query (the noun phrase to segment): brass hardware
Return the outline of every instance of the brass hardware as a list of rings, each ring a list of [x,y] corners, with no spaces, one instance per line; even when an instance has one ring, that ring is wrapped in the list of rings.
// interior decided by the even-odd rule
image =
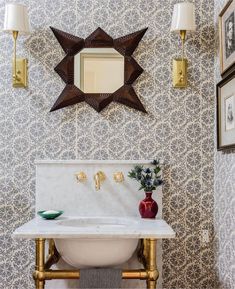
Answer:
[[[60,257],[60,255],[57,250],[55,246],[54,240],[52,239],[50,239],[49,242],[49,246],[47,260],[44,267],[45,267],[46,270],[50,268],[53,264],[55,264],[59,261]]]
[[[147,284],[147,288],[151,289],[155,289],[156,287],[156,283],[159,276],[159,273],[157,269],[156,262],[156,240],[154,239],[147,239],[147,243],[148,251],[146,251],[147,256],[146,269],[147,273],[148,271],[148,277],[146,281]]]
[[[87,177],[85,173],[83,172],[79,172],[75,174],[75,176],[77,180],[77,182],[85,182],[87,179]]]
[[[45,283],[46,280],[59,279],[80,279],[80,270],[53,270],[49,268],[53,265],[58,262],[60,256],[55,247],[55,242],[51,239],[49,242],[49,255],[48,259],[45,264],[44,258],[45,252],[45,239],[36,239],[36,262],[35,271],[33,274],[34,280],[35,278],[36,289],[44,289]],[[156,289],[156,284],[159,274],[156,265],[156,239],[141,239],[140,242],[139,252],[138,255],[143,257],[145,261],[145,269],[127,270],[122,271],[122,279],[135,279],[146,280],[147,289]],[[50,263],[49,260],[53,258],[54,256],[55,263]]]
[[[184,48],[186,36],[186,30],[180,30],[180,36],[182,44],[182,60],[184,57]]]
[[[13,65],[13,84],[14,82],[14,81],[18,81],[20,79],[17,77],[17,73],[16,60],[16,43],[18,36],[18,31],[13,31],[14,46],[14,50]]]
[[[18,36],[18,31],[13,31],[14,46],[13,63],[13,87],[17,88],[20,87],[27,87],[28,83],[28,60],[26,59],[20,58],[16,58],[16,43]]]
[[[35,265],[36,272],[43,274],[44,270],[45,270],[44,266],[45,262],[45,239],[39,238],[41,239],[36,239],[36,267]],[[45,282],[44,280],[40,280],[36,278],[35,281],[35,283],[36,289],[44,289]]]
[[[21,58],[17,58],[16,61],[14,59],[13,62],[13,66],[16,65],[16,74],[15,73],[14,71],[13,74],[13,87],[18,88],[18,87],[22,87],[26,88],[28,84],[27,74],[28,64],[28,60],[26,59]],[[16,79],[15,77],[14,75],[17,75],[16,76]],[[15,65],[14,63],[15,62]]]
[[[146,280],[147,288],[154,289],[156,288],[156,282],[159,276],[159,273],[157,269],[156,262],[156,240],[154,239],[141,239],[140,242],[138,253],[138,259],[140,263],[142,263],[147,273],[147,277],[145,278]]]
[[[101,171],[99,171],[95,174],[94,178],[95,182],[95,186],[96,190],[100,190],[101,183],[106,179],[106,178],[105,174]]]
[[[34,274],[34,278],[38,279],[41,281],[45,280],[60,279],[79,279],[80,277],[80,270],[47,270],[42,273],[36,272]],[[146,271],[142,269],[138,269],[140,270],[126,270],[122,272],[122,279],[135,279],[146,280],[146,279],[148,275]]]
[[[139,243],[139,246],[137,252],[137,256],[140,263],[143,264],[143,265],[146,270],[147,265],[148,253],[149,248],[149,244],[147,240],[148,239],[141,239]]]
[[[187,86],[187,59],[183,58],[184,59],[178,58],[180,59],[173,59],[173,86],[176,88],[183,88]]]
[[[124,181],[124,176],[122,172],[117,172],[113,174],[113,179],[114,177],[115,182],[120,183]]]
[[[184,58],[184,50],[186,35],[186,30],[180,30],[180,36],[182,44],[182,54],[181,58],[173,59],[173,87],[178,88],[183,88],[187,87],[187,59]]]

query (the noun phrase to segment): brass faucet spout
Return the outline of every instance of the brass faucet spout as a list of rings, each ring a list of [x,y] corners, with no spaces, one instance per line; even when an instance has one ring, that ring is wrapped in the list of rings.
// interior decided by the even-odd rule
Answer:
[[[101,182],[103,182],[105,179],[105,175],[102,171],[98,171],[95,175],[94,177],[95,183],[95,188],[96,190],[100,190]]]
[[[99,175],[97,172],[94,177],[95,179],[95,186],[96,190],[100,190],[100,180]]]

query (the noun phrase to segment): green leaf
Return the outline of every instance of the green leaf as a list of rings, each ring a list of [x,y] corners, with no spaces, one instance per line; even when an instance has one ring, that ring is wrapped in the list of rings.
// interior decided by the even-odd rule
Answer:
[[[154,173],[157,175],[161,170],[161,168],[160,167],[156,167],[154,170]]]

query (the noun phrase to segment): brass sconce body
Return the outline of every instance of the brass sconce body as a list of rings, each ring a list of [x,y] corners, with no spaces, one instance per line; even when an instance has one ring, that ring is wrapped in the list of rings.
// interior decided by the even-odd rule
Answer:
[[[176,88],[183,88],[187,86],[187,68],[188,64],[187,59],[183,58],[176,58],[178,59],[173,59],[173,86]]]
[[[187,86],[187,68],[188,64],[187,59],[184,58],[184,47],[186,35],[186,30],[182,30],[181,29],[180,34],[182,45],[182,56],[181,58],[173,59],[173,86],[176,88],[183,88]]]
[[[18,36],[18,31],[13,31],[14,46],[13,63],[13,87],[17,88],[18,87],[24,87],[24,88],[28,86],[28,60],[26,59],[20,58],[16,58],[16,44]]]

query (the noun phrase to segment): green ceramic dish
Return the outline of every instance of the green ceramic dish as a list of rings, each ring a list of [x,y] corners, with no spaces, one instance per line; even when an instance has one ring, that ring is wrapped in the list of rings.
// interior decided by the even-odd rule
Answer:
[[[45,210],[43,211],[38,211],[37,214],[41,216],[43,218],[49,220],[55,219],[56,218],[62,214],[63,214],[63,211],[53,211],[53,213],[49,211],[45,211]]]

